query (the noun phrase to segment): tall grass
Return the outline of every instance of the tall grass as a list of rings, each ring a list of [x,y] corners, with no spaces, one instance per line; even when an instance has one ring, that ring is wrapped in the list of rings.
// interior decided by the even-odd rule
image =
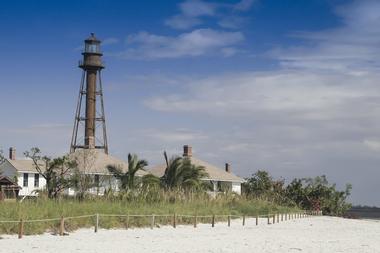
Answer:
[[[124,215],[143,214],[149,215],[153,214],[160,215],[172,214],[193,215],[197,215],[201,216],[214,214],[221,215],[262,215],[277,212],[288,212],[293,210],[289,208],[277,205],[269,201],[257,199],[251,199],[233,194],[225,194],[212,198],[205,193],[185,193],[181,191],[165,191],[156,189],[148,191],[144,190],[116,195],[111,194],[101,197],[88,197],[81,201],[76,199],[64,198],[53,200],[42,198],[20,202],[4,202],[0,204],[0,221],[9,220],[30,220],[77,216],[93,214],[120,214]],[[48,231],[55,232],[58,227],[59,221],[50,221],[48,222],[41,222],[25,223],[25,234],[36,234]],[[94,224],[94,217],[87,217],[89,218],[69,219],[65,221],[65,226],[66,230],[71,231],[80,228],[92,227]],[[127,227],[127,222],[126,217],[101,217],[100,222],[100,226],[104,228],[108,228]],[[141,227],[150,225],[150,217],[130,217],[128,223],[129,227]],[[0,234],[8,234],[17,233],[18,223],[0,223]],[[171,217],[157,217],[156,223],[162,225],[171,223]],[[179,217],[178,224],[184,224],[192,222],[190,218]],[[201,222],[210,222],[205,218],[198,220]]]

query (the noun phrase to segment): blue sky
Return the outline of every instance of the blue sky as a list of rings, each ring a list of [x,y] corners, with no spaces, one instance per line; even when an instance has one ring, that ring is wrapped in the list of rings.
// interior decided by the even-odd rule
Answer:
[[[380,93],[379,82],[380,2],[368,0],[347,1],[339,0],[266,0],[204,1],[198,0],[174,1],[2,1],[0,11],[0,56],[0,103],[2,110],[0,129],[0,147],[4,150],[14,145],[20,154],[34,145],[51,155],[61,155],[68,151],[81,72],[77,66],[83,41],[92,31],[102,40],[106,68],[103,73],[106,109],[111,153],[124,159],[129,151],[149,160],[152,165],[162,162],[162,150],[166,150],[171,154],[179,154],[184,144],[192,145],[195,153],[198,157],[220,166],[227,162],[232,164],[234,172],[241,176],[248,176],[258,169],[266,169],[276,177],[287,179],[325,174],[341,188],[349,181],[354,187],[352,199],[354,203],[380,205],[380,198],[374,193],[378,185],[380,157]]]

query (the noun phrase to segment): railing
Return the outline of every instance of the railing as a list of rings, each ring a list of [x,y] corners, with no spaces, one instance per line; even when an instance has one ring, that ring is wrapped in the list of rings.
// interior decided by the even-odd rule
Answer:
[[[246,226],[246,219],[251,218],[255,219],[255,225],[259,226],[259,218],[267,218],[267,225],[278,223],[289,220],[305,218],[313,216],[322,216],[322,211],[300,211],[302,212],[286,213],[280,213],[249,216],[251,215],[219,215],[215,214],[209,215],[204,215],[172,214],[153,214],[149,215],[141,214],[95,214],[76,216],[55,218],[43,219],[25,220],[21,219],[17,221],[11,220],[0,220],[0,224],[5,223],[18,223],[18,238],[21,239],[24,234],[24,223],[31,223],[59,221],[59,235],[65,235],[65,221],[75,219],[94,218],[94,233],[98,232],[100,217],[123,217],[126,221],[126,228],[130,228],[130,219],[139,217],[150,218],[150,228],[153,229],[156,224],[156,218],[162,217],[171,219],[171,225],[176,228],[179,218],[187,218],[192,220],[192,223],[195,229],[199,223],[206,224],[198,221],[201,219],[209,219],[208,221],[211,225],[211,227],[215,227],[217,218],[222,218],[227,219],[228,228],[231,226],[231,219],[242,219],[242,226]]]

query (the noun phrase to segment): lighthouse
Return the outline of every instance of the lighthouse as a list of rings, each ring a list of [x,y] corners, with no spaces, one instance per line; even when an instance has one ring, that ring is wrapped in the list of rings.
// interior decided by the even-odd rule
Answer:
[[[101,75],[101,71],[104,69],[104,65],[102,61],[102,54],[100,46],[101,41],[96,38],[94,33],[92,33],[84,42],[84,49],[82,53],[83,59],[79,61],[79,66],[82,70],[82,76],[80,84],[80,88],[76,110],[73,130],[70,149],[70,153],[74,153],[78,149],[94,149],[103,150],[105,154],[108,154],[108,149],[106,123],[104,109],[103,92]]]

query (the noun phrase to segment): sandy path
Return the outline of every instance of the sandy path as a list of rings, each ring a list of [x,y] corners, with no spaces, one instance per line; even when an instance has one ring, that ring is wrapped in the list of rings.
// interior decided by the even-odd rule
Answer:
[[[62,237],[50,235],[26,236],[20,240],[13,236],[4,236],[0,241],[0,252],[32,252],[52,252],[56,253],[79,252],[103,253],[110,252],[114,253],[121,252],[257,252],[353,252],[380,252],[380,222],[376,221],[355,220],[327,217],[314,217],[289,221],[267,226],[265,220],[260,220],[259,226],[255,226],[255,220],[247,219],[246,226],[242,227],[240,220],[233,220],[230,228],[226,223],[218,223],[214,229],[209,224],[201,224],[195,229],[190,226],[178,226],[175,230],[171,227],[165,227],[154,229],[112,230],[100,230],[96,235],[92,230],[86,229],[77,231],[67,236]]]

